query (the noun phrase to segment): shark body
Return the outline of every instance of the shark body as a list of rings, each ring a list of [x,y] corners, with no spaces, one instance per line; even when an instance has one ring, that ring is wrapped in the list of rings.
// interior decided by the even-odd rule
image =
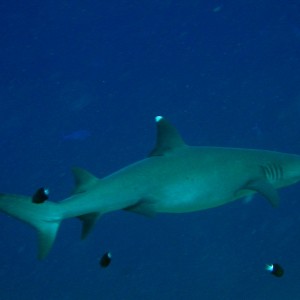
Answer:
[[[75,181],[75,191],[69,198],[57,203],[49,201],[39,204],[33,202],[31,196],[0,194],[0,211],[15,217],[37,229],[39,246],[38,256],[41,260],[48,254],[53,244],[62,220],[76,217],[82,221],[82,239],[90,233],[100,216],[106,213],[118,210],[124,210],[150,216],[159,213],[183,213],[197,211],[219,206],[258,192],[269,201],[272,206],[277,206],[279,201],[278,189],[295,183],[300,180],[300,156],[270,151],[249,149],[206,147],[194,147],[186,145],[177,131],[168,121],[161,117],[156,117],[157,131],[156,145],[147,158],[130,165],[106,177],[99,179],[88,172],[77,168],[73,170]]]

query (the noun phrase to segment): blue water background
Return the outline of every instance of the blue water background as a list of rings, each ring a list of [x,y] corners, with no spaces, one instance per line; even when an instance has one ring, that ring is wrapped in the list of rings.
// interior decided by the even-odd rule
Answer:
[[[118,1],[69,1],[3,1],[0,5],[0,155],[1,159],[0,192],[31,195],[39,186],[49,186],[52,200],[57,201],[67,197],[73,188],[71,166],[80,166],[101,177],[146,156],[153,147],[155,138],[154,116],[162,114],[175,124],[188,144],[269,149],[300,154],[299,116],[300,112],[300,1],[267,0],[213,1],[186,0]],[[281,207],[273,210],[266,201],[257,195],[249,204],[241,201],[210,210],[180,215],[159,215],[152,219],[124,212],[116,212],[104,215],[87,241],[80,241],[80,223],[76,220],[64,220],[51,254],[42,262],[36,260],[36,235],[34,230],[10,217],[1,214],[0,299],[145,299],[223,299],[263,300],[300,299],[300,186],[296,185],[280,191]],[[285,276],[279,279],[264,271],[265,263],[279,262],[286,270]],[[98,259],[108,250],[112,252],[113,260],[110,268],[100,269]]]

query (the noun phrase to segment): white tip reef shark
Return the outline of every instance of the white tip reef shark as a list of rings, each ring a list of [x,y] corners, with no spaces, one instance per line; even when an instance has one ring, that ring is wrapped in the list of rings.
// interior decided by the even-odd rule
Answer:
[[[175,127],[159,115],[156,119],[157,134],[156,145],[147,158],[127,166],[101,179],[82,169],[74,168],[75,188],[74,193],[68,198],[59,202],[46,201],[42,203],[35,203],[30,196],[6,194],[0,194],[0,211],[12,216],[32,226],[37,230],[39,247],[38,252],[38,259],[46,257],[52,247],[62,220],[75,217],[82,221],[82,239],[91,232],[100,216],[106,213],[118,210],[124,210],[135,213],[150,216],[160,213],[187,213],[211,208],[226,204],[243,197],[258,193],[268,200],[273,207],[277,206],[279,201],[278,189],[295,183],[300,180],[300,156],[296,155],[263,150],[213,147],[199,147],[189,146],[185,143]]]

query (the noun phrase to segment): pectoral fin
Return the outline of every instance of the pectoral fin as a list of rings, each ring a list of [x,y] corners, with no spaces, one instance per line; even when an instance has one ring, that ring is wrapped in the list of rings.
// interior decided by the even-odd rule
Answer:
[[[279,204],[279,199],[280,201],[279,195],[277,191],[268,181],[264,180],[251,180],[253,181],[249,181],[243,188],[243,189],[250,190],[254,191],[260,194],[268,200],[270,204],[274,207],[277,207]]]

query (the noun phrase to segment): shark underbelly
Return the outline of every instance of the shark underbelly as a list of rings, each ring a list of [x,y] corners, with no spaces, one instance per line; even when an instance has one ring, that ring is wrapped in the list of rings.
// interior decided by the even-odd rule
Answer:
[[[159,194],[155,195],[156,203],[155,207],[157,212],[174,213],[183,213],[203,210],[219,206],[233,201],[240,197],[237,192],[239,186],[230,185],[210,184],[211,185],[204,183],[195,187],[194,184],[187,182],[180,182],[182,183],[168,185],[162,188]],[[252,192],[245,192],[245,195]]]

